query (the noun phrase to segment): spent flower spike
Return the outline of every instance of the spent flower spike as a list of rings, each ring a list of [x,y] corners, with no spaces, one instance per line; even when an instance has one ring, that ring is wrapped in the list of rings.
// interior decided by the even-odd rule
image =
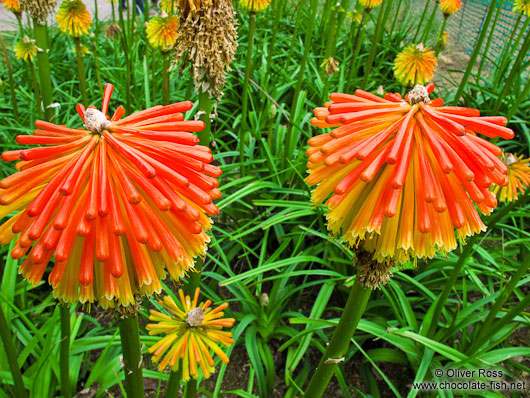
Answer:
[[[59,29],[63,32],[73,37],[79,37],[88,33],[92,20],[84,3],[80,0],[67,0],[62,2],[57,13],[57,20]]]
[[[198,304],[200,289],[197,287],[192,301],[190,296],[185,296],[182,290],[178,291],[180,300],[179,305],[169,296],[158,302],[172,315],[165,314],[151,309],[149,319],[155,323],[146,325],[150,335],[166,335],[147,350],[153,354],[154,362],[159,362],[159,371],[169,366],[173,371],[182,370],[182,377],[184,381],[189,381],[190,377],[198,378],[200,368],[204,377],[208,378],[214,370],[214,361],[211,355],[210,350],[217,354],[223,362],[228,363],[229,359],[218,345],[220,343],[228,348],[233,342],[232,333],[222,330],[222,328],[231,328],[236,320],[232,318],[224,318],[223,310],[228,307],[228,303],[224,303],[214,309],[211,308],[211,300]]]
[[[397,81],[404,86],[408,87],[412,87],[418,84],[424,84],[431,80],[436,69],[437,63],[435,52],[428,47],[424,47],[422,43],[417,45],[413,44],[408,45],[405,49],[398,54],[394,62],[394,73]]]
[[[507,123],[506,118],[498,116],[481,117],[479,110],[445,105],[442,98],[429,99],[435,85],[431,83],[425,87],[418,85],[404,99],[398,94],[386,94],[383,98],[361,90],[356,90],[354,95],[333,92],[324,107],[315,108],[312,125],[322,128],[333,127],[333,131],[310,138],[307,152],[309,175],[306,180],[310,186],[318,185],[312,194],[312,200],[317,206],[326,201],[328,228],[333,234],[341,236],[353,246],[361,245],[379,261],[407,262],[412,258],[434,257],[437,249],[444,253],[456,249],[457,243],[455,235],[461,240],[486,229],[476,209],[487,215],[498,205],[495,196],[489,189],[492,184],[506,186],[508,169],[500,159],[502,149],[477,135],[510,139],[514,134],[512,130],[503,126]]]
[[[492,190],[500,202],[511,202],[518,199],[518,193],[524,193],[528,186],[530,186],[530,158],[525,159],[523,154],[519,156],[508,152],[504,154],[504,162],[508,169],[507,178],[509,183],[505,186],[493,185]]]
[[[101,111],[92,106],[87,109],[81,104],[76,108],[85,126],[77,129],[38,120],[34,134],[16,136],[16,142],[22,145],[43,145],[36,147],[5,152],[1,156],[4,161],[15,161],[18,172],[0,181],[0,219],[19,211],[0,226],[0,245],[17,239],[11,254],[14,259],[25,258],[19,272],[32,284],[39,283],[52,258],[56,261],[48,278],[55,296],[67,302],[97,302],[103,307],[134,304],[136,296],[161,292],[161,282],[168,274],[173,280],[181,277],[194,267],[194,258],[205,253],[209,239],[206,233],[213,223],[206,214],[215,215],[219,210],[211,201],[221,196],[216,178],[223,174],[219,168],[210,164],[213,158],[209,148],[197,145],[199,140],[193,133],[204,129],[203,121],[185,121],[183,112],[190,110],[193,105],[190,100],[165,106],[158,105],[122,118],[126,110],[119,105],[111,118],[107,116],[113,85],[106,84]]]

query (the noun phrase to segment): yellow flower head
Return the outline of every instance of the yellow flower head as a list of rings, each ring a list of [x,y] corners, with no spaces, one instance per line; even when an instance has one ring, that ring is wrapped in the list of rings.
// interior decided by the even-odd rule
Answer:
[[[179,26],[178,16],[174,15],[170,15],[168,16],[163,16],[151,18],[146,27],[146,31],[149,42],[153,47],[163,50],[171,49],[174,45],[178,34],[177,30]]]
[[[37,53],[37,48],[35,44],[34,40],[30,40],[28,36],[24,36],[23,40],[18,41],[15,45],[14,48],[16,58],[32,62],[34,57]]]
[[[20,14],[22,11],[21,5],[19,1],[17,0],[0,0],[8,10],[16,14]]]
[[[462,5],[462,1],[460,0],[441,0],[440,3],[440,8],[442,12],[445,16],[449,16],[455,13],[460,9]]]
[[[519,156],[509,153],[505,153],[503,159],[508,169],[507,180],[507,186],[500,186],[496,185],[491,188],[500,202],[511,202],[518,199],[518,192],[524,193],[527,187],[530,186],[530,158],[524,159],[524,155]]]
[[[161,361],[158,366],[160,371],[168,366],[174,371],[182,369],[182,379],[189,382],[190,376],[197,379],[201,368],[204,377],[208,378],[214,370],[214,361],[210,353],[210,348],[225,363],[229,362],[228,356],[219,348],[218,343],[228,347],[233,343],[232,333],[222,330],[223,327],[231,328],[236,320],[232,318],[223,318],[223,310],[229,306],[227,302],[214,309],[210,308],[211,300],[197,305],[200,291],[198,287],[192,301],[190,296],[185,296],[182,290],[179,290],[180,302],[178,306],[170,296],[165,296],[163,301],[158,301],[171,315],[165,314],[154,310],[150,311],[149,319],[155,323],[146,325],[150,335],[166,335],[147,350],[152,354],[155,362]]]
[[[252,12],[258,12],[262,11],[268,7],[270,3],[271,0],[240,0],[240,4],[242,8],[246,9]]]
[[[356,24],[360,24],[362,17],[362,13],[358,11],[353,12],[351,11],[347,13],[347,18],[349,18],[353,22]]]
[[[84,3],[80,0],[65,0],[60,6],[57,15],[58,26],[61,31],[68,34],[73,37],[80,37],[80,36],[88,33],[92,20]]]
[[[365,9],[370,10],[377,7],[381,4],[383,0],[359,0],[359,4]]]
[[[440,43],[442,47],[445,47],[450,36],[449,32],[445,30],[441,38]]]
[[[530,17],[530,0],[515,0],[514,5],[513,12],[518,12]]]
[[[404,86],[411,87],[417,84],[424,84],[432,79],[437,65],[437,62],[435,54],[429,47],[425,47],[420,43],[419,45],[411,44],[398,54],[394,62],[394,73],[398,82]]]

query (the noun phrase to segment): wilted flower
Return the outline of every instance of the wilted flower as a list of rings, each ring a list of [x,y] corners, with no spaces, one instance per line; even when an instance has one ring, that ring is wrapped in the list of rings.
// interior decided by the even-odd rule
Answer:
[[[518,192],[524,193],[527,187],[530,186],[530,158],[524,159],[524,155],[517,156],[511,153],[504,153],[504,162],[508,169],[507,178],[509,183],[505,186],[493,185],[492,190],[500,202],[510,202],[518,199]]]
[[[111,23],[105,27],[105,36],[110,39],[113,40],[118,37],[121,33],[121,29],[119,25],[115,23]]]
[[[232,318],[224,318],[223,310],[229,306],[227,302],[214,309],[210,308],[211,300],[197,305],[200,291],[197,287],[193,300],[189,296],[185,297],[183,291],[179,290],[180,302],[178,306],[170,296],[165,296],[163,301],[158,301],[171,315],[164,314],[151,309],[149,319],[156,323],[146,325],[150,335],[166,334],[162,339],[149,348],[148,352],[153,353],[154,361],[159,363],[159,370],[161,371],[168,366],[174,371],[182,369],[182,379],[189,382],[190,376],[197,379],[199,375],[198,369],[202,369],[203,377],[208,378],[212,373],[215,365],[210,350],[217,354],[223,362],[228,363],[230,358],[219,348],[218,343],[228,347],[233,343],[232,333],[222,330],[223,327],[231,328],[236,320]]]
[[[6,244],[16,238],[16,244],[11,254],[16,259],[25,258],[19,272],[34,285],[41,280],[52,256],[56,262],[48,278],[56,296],[64,301],[99,302],[102,306],[127,305],[134,303],[136,295],[162,291],[160,281],[168,275],[174,280],[182,276],[194,265],[194,258],[205,253],[209,238],[205,232],[211,228],[211,221],[206,214],[218,214],[218,209],[211,201],[221,196],[216,178],[222,174],[221,169],[209,164],[213,158],[207,147],[197,145],[199,139],[192,133],[204,129],[203,121],[184,121],[184,112],[191,109],[192,103],[187,101],[165,106],[158,105],[122,118],[125,109],[119,106],[109,120],[106,114],[114,86],[106,84],[101,111],[92,106],[86,109],[80,104],[77,108],[86,128],[75,129],[37,120],[34,135],[15,137],[18,144],[42,146],[5,152],[1,155],[4,161],[18,161],[16,168],[19,172],[0,181],[0,219],[18,211],[0,227],[0,244]]]
[[[383,0],[359,0],[359,5],[365,9],[370,10],[377,7],[381,4]]]
[[[460,9],[462,5],[462,1],[460,0],[441,0],[440,3],[440,8],[442,12],[445,16],[449,16],[455,13]]]
[[[258,12],[262,11],[268,7],[270,3],[271,0],[240,0],[240,3],[239,3],[241,7],[252,12]]]
[[[515,0],[514,5],[513,12],[518,12],[530,17],[530,0]]]
[[[397,81],[404,86],[411,87],[417,84],[424,84],[432,79],[437,65],[436,54],[428,47],[424,47],[421,43],[417,45],[413,44],[408,45],[405,49],[398,54],[394,62],[394,73]]]
[[[202,9],[203,10],[208,8],[212,6],[214,0],[174,0],[178,2],[178,8],[180,9],[181,13],[188,14],[189,12],[194,13]],[[172,0],[165,0],[170,1]]]
[[[55,8],[57,4],[55,0],[20,0],[22,7],[30,13],[31,17],[35,19],[39,24],[45,24],[46,20],[49,15]]]
[[[22,11],[21,5],[19,1],[17,0],[1,0],[2,4],[6,7],[6,9],[12,12],[17,15],[20,15]]]
[[[457,245],[454,228],[459,239],[483,231],[485,227],[475,207],[484,214],[490,214],[497,204],[495,196],[488,188],[493,184],[506,185],[507,166],[499,159],[501,149],[476,134],[507,139],[513,138],[513,130],[503,127],[507,122],[506,118],[497,116],[479,117],[479,110],[444,105],[441,98],[430,100],[429,95],[435,87],[432,83],[425,87],[417,85],[403,100],[399,94],[387,94],[384,98],[356,89],[355,95],[332,93],[324,108],[316,108],[312,124],[318,127],[336,127],[333,131],[309,139],[308,185],[317,185],[311,199],[318,206],[326,200],[328,228],[331,232],[342,237],[352,245],[361,245],[379,261],[390,260],[405,262],[411,257],[433,257],[437,249],[444,253],[455,249]]]
[[[59,29],[64,33],[66,33],[73,37],[80,37],[80,36],[88,33],[92,20],[84,3],[80,0],[67,0],[62,2],[59,8],[56,19],[57,19]]]
[[[337,72],[340,70],[339,66],[339,62],[332,57],[329,57],[322,62],[320,66],[323,68],[325,72],[328,77]]]
[[[225,83],[226,71],[230,70],[229,65],[233,59],[237,46],[237,36],[235,16],[231,0],[210,0],[211,5],[207,6],[201,2],[201,7],[193,9],[190,5],[193,1],[184,0],[186,8],[181,8],[180,17],[180,28],[176,43],[175,59],[174,63],[178,63],[185,55],[191,66],[196,92],[205,92],[218,98],[223,94],[221,90]],[[183,61],[182,68],[186,67],[188,63]]]
[[[15,45],[14,48],[16,58],[31,62],[33,61],[33,57],[37,55],[37,48],[35,44],[35,41],[30,39],[26,34],[23,39],[18,41]]]
[[[178,34],[177,30],[179,25],[179,21],[176,15],[165,15],[163,16],[151,18],[147,24],[146,29],[147,37],[151,45],[162,50],[170,50],[174,45]]]

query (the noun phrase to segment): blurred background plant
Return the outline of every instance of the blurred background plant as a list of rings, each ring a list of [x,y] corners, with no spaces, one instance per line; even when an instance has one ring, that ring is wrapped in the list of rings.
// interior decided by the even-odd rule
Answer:
[[[310,125],[311,111],[334,91],[345,92],[357,86],[374,93],[383,89],[405,95],[406,91],[394,78],[394,59],[408,46],[421,44],[439,51],[434,79],[438,93],[448,104],[479,108],[486,115],[505,115],[516,134],[513,140],[497,143],[506,151],[528,159],[530,143],[529,15],[525,2],[468,0],[445,22],[438,1],[385,0],[368,5],[364,0],[272,0],[266,9],[253,14],[234,1],[238,23],[239,47],[226,78],[223,97],[214,105],[204,104],[206,119],[212,120],[210,134],[215,161],[224,171],[220,181],[223,190],[200,283],[202,294],[214,302],[229,301],[228,316],[237,319],[232,332],[235,343],[226,350],[230,363],[217,362],[216,372],[208,379],[199,378],[198,393],[208,397],[300,397],[331,335],[352,283],[354,251],[344,242],[327,237],[325,208],[310,206],[310,190],[306,183],[306,142],[318,131]],[[435,380],[434,369],[441,367],[502,368],[508,380],[530,381],[529,276],[528,194],[520,193],[517,201],[500,205],[491,217],[483,218],[489,229],[452,253],[393,269],[394,279],[374,293],[345,358],[328,389],[327,396],[414,397],[420,392],[411,388],[412,381]],[[0,130],[2,151],[19,148],[13,137],[33,130],[33,122],[43,113],[55,123],[73,125],[75,105],[81,100],[74,53],[69,42],[54,23],[56,7],[47,19],[24,11],[19,18],[3,7],[0,12],[1,28],[6,50],[0,62]],[[98,79],[116,83],[115,103],[125,103],[128,113],[160,103],[164,100],[164,54],[149,45],[144,23],[159,13],[159,5],[145,2],[143,15],[134,0],[116,3],[98,2],[98,17],[93,4],[86,4],[92,19],[92,50],[83,56],[88,97],[93,100],[102,95]],[[51,397],[59,395],[60,313],[45,284],[31,288],[18,274],[19,261],[9,257],[9,246],[0,248],[2,258],[0,299],[13,340],[13,346],[28,396]],[[115,318],[95,307],[71,309],[70,380],[72,391],[98,397],[124,395],[120,340]],[[168,91],[171,102],[188,99],[196,101],[191,113],[197,113],[199,93],[194,90],[192,65],[181,61],[169,73]],[[164,396],[169,373],[158,370],[148,354],[143,359],[146,396]],[[0,397],[17,397],[5,351],[0,348]],[[146,332],[149,310],[159,308],[155,299],[142,302],[140,324],[144,353],[157,340]],[[31,74],[28,61],[15,56],[15,43],[35,40],[37,73]],[[1,162],[0,177],[13,173],[12,165]],[[248,94],[244,118],[242,93],[245,83]],[[255,18],[255,31],[250,41],[251,18]],[[178,287],[170,283],[164,288],[176,292]],[[175,1],[171,8],[180,15]],[[494,391],[480,396],[498,396]],[[453,396],[443,390],[439,396]]]

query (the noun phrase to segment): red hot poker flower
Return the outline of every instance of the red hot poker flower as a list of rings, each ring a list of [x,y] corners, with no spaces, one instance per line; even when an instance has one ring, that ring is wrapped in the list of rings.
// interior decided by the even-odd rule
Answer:
[[[56,296],[64,301],[99,302],[102,306],[127,305],[133,303],[136,294],[150,294],[161,291],[160,281],[168,275],[174,279],[181,277],[194,265],[194,258],[205,253],[209,239],[206,233],[212,222],[206,214],[217,215],[218,209],[211,201],[221,196],[216,178],[223,174],[219,168],[210,164],[213,158],[209,148],[197,145],[199,140],[193,133],[204,129],[203,121],[185,121],[183,112],[190,110],[193,103],[187,101],[164,106],[160,105],[123,117],[125,110],[120,105],[111,118],[106,117],[113,86],[106,84],[101,111],[92,106],[87,109],[78,104],[77,110],[84,122],[85,129],[75,129],[37,120],[34,135],[15,137],[18,144],[42,146],[2,153],[3,161],[18,161],[16,167],[19,172],[0,181],[0,219],[19,210],[0,227],[0,244],[7,244],[19,234],[11,256],[17,259],[25,257],[20,272],[34,285],[40,281],[51,259],[56,260],[48,279]]]
[[[500,160],[501,149],[476,134],[507,139],[513,138],[513,131],[503,126],[508,122],[504,117],[481,117],[478,109],[444,106],[441,98],[430,100],[429,95],[435,87],[432,83],[425,87],[418,85],[403,100],[399,94],[388,94],[383,98],[357,89],[354,95],[333,93],[325,107],[316,108],[312,124],[320,128],[333,127],[331,132],[315,136],[309,140],[308,185],[318,185],[311,197],[316,205],[326,200],[328,227],[334,234],[340,235],[353,246],[360,243],[380,261],[388,259],[404,262],[413,257],[433,257],[437,249],[443,252],[454,250],[457,245],[454,228],[459,239],[483,231],[485,227],[474,205],[484,214],[490,214],[497,204],[495,196],[488,188],[493,184],[506,185],[507,166]]]

